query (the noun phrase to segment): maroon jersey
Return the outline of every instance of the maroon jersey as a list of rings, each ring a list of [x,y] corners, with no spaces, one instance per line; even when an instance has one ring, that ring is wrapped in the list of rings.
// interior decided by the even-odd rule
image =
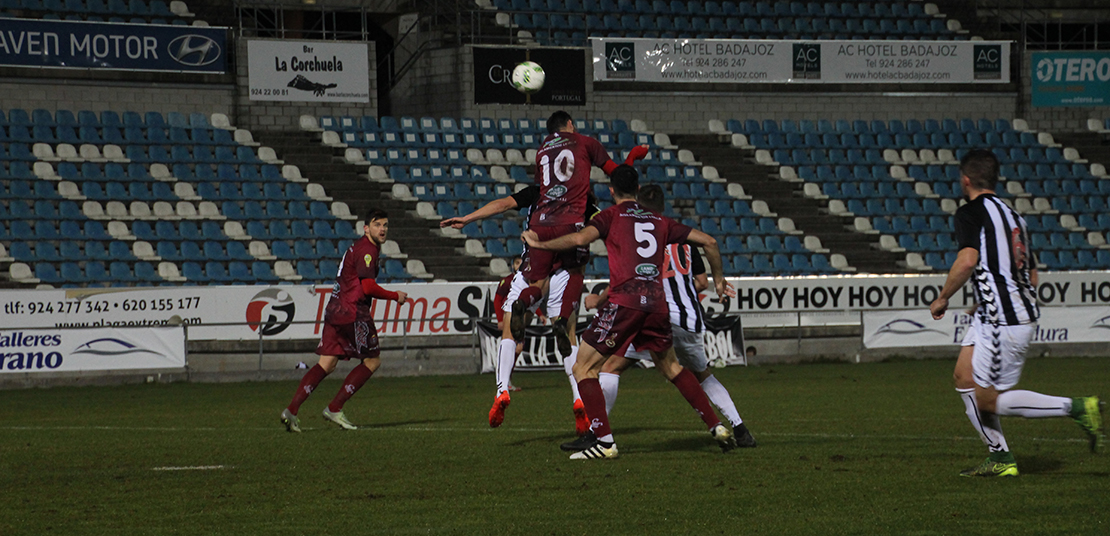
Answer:
[[[634,201],[627,201],[603,210],[586,224],[597,228],[607,247],[610,272],[609,300],[618,305],[645,311],[667,313],[669,309],[661,279],[665,251],[668,244],[685,242],[693,229],[646,209]]]
[[[591,166],[602,166],[611,159],[601,143],[595,139],[575,133],[560,132],[548,136],[537,153],[535,180],[540,194],[530,218],[530,227],[564,225],[584,222],[583,215],[586,209]]]
[[[368,237],[364,236],[354,242],[344,254],[336,278],[331,297],[325,311],[325,321],[335,324],[348,324],[357,320],[365,321],[370,318],[370,309],[372,298],[365,294],[361,282],[365,279],[376,279],[379,269],[380,247],[372,242]]]

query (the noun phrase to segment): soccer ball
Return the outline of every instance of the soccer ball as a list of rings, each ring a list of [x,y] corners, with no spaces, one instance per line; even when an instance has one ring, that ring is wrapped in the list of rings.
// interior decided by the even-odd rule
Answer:
[[[523,93],[528,94],[534,93],[542,89],[545,79],[545,73],[542,67],[537,63],[530,61],[526,61],[517,65],[514,69],[511,76],[511,83],[514,88]]]

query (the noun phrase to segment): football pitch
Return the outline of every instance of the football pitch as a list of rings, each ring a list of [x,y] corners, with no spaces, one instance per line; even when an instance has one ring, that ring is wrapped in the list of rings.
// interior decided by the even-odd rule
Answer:
[[[372,379],[347,405],[346,414],[362,429],[347,433],[318,417],[341,383],[327,380],[301,409],[303,434],[288,434],[277,417],[297,386],[294,382],[226,384],[162,384],[0,391],[0,534],[229,534],[921,534],[1110,534],[1110,454],[1090,455],[1081,430],[1069,419],[1027,420],[1005,417],[1003,425],[1023,476],[1012,479],[970,479],[956,475],[987,457],[951,384],[952,359],[858,364],[777,365],[717,370],[759,443],[759,448],[722,453],[675,388],[651,370],[628,371],[612,419],[621,458],[614,460],[570,461],[557,447],[574,433],[568,382],[562,372],[520,373],[504,426],[491,431],[486,423],[494,388],[491,375]],[[1110,394],[1107,358],[1030,359],[1020,387],[1064,396]]]

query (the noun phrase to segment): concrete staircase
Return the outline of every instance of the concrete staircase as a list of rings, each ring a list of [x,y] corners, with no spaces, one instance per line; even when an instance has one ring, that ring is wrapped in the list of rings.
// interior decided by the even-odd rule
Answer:
[[[1098,133],[1086,131],[1078,131],[1063,133],[1053,133],[1054,140],[1063,146],[1075,148],[1079,153],[1081,157],[1091,163],[1099,163],[1105,165],[1110,165],[1110,138]]]
[[[340,155],[343,149],[334,149],[321,145],[319,133],[298,132],[259,132],[256,139],[262,144],[273,148],[286,164],[296,165],[304,177],[323,186],[330,197],[348,204],[353,214],[359,216],[371,208],[379,208],[388,211],[390,227],[388,237],[398,243],[402,252],[424,263],[426,270],[436,278],[451,281],[482,281],[499,279],[485,271],[489,261],[469,256],[464,253],[464,239],[445,237],[439,229],[438,222],[415,216],[416,202],[397,200],[392,197],[391,184],[372,182],[359,174],[365,174],[367,168],[345,163]]]
[[[854,218],[835,216],[821,210],[827,207],[827,202],[803,197],[802,183],[786,182],[778,179],[778,168],[754,163],[754,150],[742,150],[720,141],[715,134],[700,135],[673,135],[670,139],[680,147],[692,151],[697,159],[705,165],[714,166],[729,183],[741,184],[748,195],[764,201],[777,216],[791,218],[796,228],[808,235],[816,236],[830,252],[842,254],[860,273],[904,273],[909,271],[895,263],[904,259],[904,255],[878,249],[878,235],[866,235],[851,230]]]

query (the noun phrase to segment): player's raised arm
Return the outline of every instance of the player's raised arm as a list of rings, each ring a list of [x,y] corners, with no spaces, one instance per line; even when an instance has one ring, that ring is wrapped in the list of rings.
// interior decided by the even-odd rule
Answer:
[[[577,232],[561,236],[551,240],[545,241],[540,241],[535,231],[529,230],[522,233],[521,238],[531,248],[544,250],[559,251],[569,250],[588,245],[600,237],[600,233],[596,227],[588,225]]]
[[[451,227],[459,229],[472,222],[478,221],[518,208],[518,204],[516,200],[513,196],[508,196],[490,202],[474,211],[464,216],[454,217],[445,219],[440,222],[440,227]]]
[[[735,291],[732,286],[726,279],[723,273],[723,266],[718,245],[716,239],[710,235],[696,229],[692,229],[687,239],[690,242],[700,246],[704,249],[714,280],[715,288],[719,297],[735,297]]]

